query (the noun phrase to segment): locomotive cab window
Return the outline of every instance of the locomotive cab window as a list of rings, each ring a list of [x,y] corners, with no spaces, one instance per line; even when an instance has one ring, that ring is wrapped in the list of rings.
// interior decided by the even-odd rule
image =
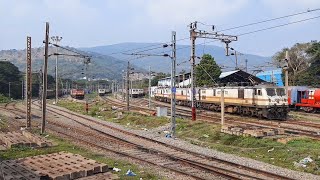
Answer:
[[[266,88],[267,94],[269,96],[275,96],[276,94],[275,89],[273,88]]]
[[[261,96],[262,94],[262,90],[260,89],[255,89],[254,92],[255,95],[257,95]]]
[[[278,88],[276,89],[277,93],[278,96],[282,96],[286,95],[285,91],[286,90],[282,88]]]

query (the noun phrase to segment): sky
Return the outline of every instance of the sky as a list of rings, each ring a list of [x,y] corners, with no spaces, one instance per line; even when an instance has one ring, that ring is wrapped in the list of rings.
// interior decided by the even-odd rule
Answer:
[[[199,30],[211,31],[211,25],[215,25],[215,31],[268,19],[320,8],[320,0],[193,0],[27,0],[0,0],[0,50],[13,49],[24,49],[26,45],[26,36],[32,36],[32,47],[42,46],[45,33],[45,22],[50,22],[50,36],[57,35],[64,37],[60,44],[75,47],[90,47],[128,42],[167,42],[171,40],[171,31],[177,31],[177,40],[189,37],[189,31],[188,24],[195,21],[201,22],[198,27]],[[266,56],[271,56],[282,48],[289,47],[297,43],[307,42],[320,39],[320,18],[279,28],[238,37],[238,42],[232,42],[231,46],[240,52]],[[270,22],[222,32],[229,35],[236,35],[286,23],[294,22],[307,18],[315,17],[320,15],[320,10],[310,13]],[[222,43],[216,41],[197,39],[195,43],[201,43],[217,45],[223,47]],[[186,39],[176,42],[180,44],[190,44],[190,40]]]

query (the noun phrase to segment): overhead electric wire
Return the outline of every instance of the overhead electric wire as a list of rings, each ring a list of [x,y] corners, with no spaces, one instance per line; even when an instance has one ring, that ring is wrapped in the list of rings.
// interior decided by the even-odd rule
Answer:
[[[242,36],[255,33],[268,30],[277,28],[289,25],[298,23],[307,21],[315,19],[320,18],[320,16],[314,16],[316,17],[308,18],[304,19],[288,23],[278,25],[269,27],[256,30],[252,31],[239,34],[236,36]],[[186,47],[181,47],[176,49],[177,51],[182,49],[191,48],[188,46],[184,46]],[[210,43],[220,41],[217,39],[209,41],[205,42],[207,43]],[[199,44],[195,44],[198,45],[202,45],[205,43],[197,43]],[[170,51],[166,51],[164,52],[168,52]]]
[[[281,19],[290,17],[304,14],[320,10],[320,8],[316,8],[318,9],[314,9],[301,12],[292,14],[279,17],[265,20],[260,21],[256,22],[243,25],[233,27],[220,30],[221,31],[216,31],[218,32],[227,31],[231,30],[245,27],[254,25],[263,23],[272,21]]]
[[[276,28],[285,26],[298,23],[306,21],[315,19],[320,18],[320,16],[315,16],[315,17],[303,19],[301,20],[288,23],[278,25],[269,27],[267,28],[265,28],[253,31],[244,33],[238,35],[236,36],[241,36],[250,34],[258,32],[267,30]]]
[[[170,41],[171,42],[167,41],[169,42],[155,44],[146,46],[144,47],[135,48],[127,50],[120,51],[107,54],[105,54],[109,56],[112,55],[117,54],[121,54],[123,53],[135,51],[137,50],[149,48],[157,46],[160,48],[161,47],[162,49],[163,45],[162,47],[163,44],[168,44],[172,42]],[[175,41],[180,41],[185,40],[190,38],[188,37],[184,37],[186,38],[182,38]]]
[[[225,29],[218,31],[219,32],[231,30],[244,27],[250,26],[263,23],[268,22],[285,18],[295,16],[312,12],[320,10],[320,8],[316,8],[318,9],[314,9],[301,12],[284,16],[279,17],[265,20],[256,22],[243,25],[233,27]],[[165,42],[167,43],[162,43],[150,45],[143,47],[136,48],[120,51],[107,54],[104,54],[110,56],[116,54],[120,54],[128,52],[132,52],[138,50],[142,50],[137,52],[143,52],[160,48],[163,47],[160,45],[170,43],[172,42]],[[180,41],[184,40],[189,39],[189,37],[185,37],[177,40],[175,41]],[[206,26],[213,26],[202,22],[197,22],[199,23]],[[150,47],[155,47],[158,46],[158,48],[143,50],[141,49],[152,48]]]
[[[256,22],[243,25],[233,27],[225,29],[216,32],[228,31],[231,30],[245,27],[255,25],[264,23],[277,20],[286,18],[300,15],[309,13],[320,10],[320,8],[316,8],[318,9],[314,9],[301,12],[292,14],[269,19]],[[197,22],[200,24],[207,26],[212,26],[214,25],[209,25],[205,23],[201,22]],[[150,47],[157,46],[155,45],[150,45],[152,46],[147,46],[141,49],[144,49]],[[177,40],[177,41],[186,40],[184,39],[189,39],[189,37],[188,37]],[[141,51],[144,52],[149,50],[144,50],[146,51]],[[141,48],[139,48],[135,49],[137,50]],[[132,50],[127,50],[130,51]],[[169,41],[168,43],[170,43]]]

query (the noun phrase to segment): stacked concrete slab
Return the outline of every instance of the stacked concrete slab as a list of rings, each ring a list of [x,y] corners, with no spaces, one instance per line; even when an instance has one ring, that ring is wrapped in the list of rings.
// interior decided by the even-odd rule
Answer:
[[[21,178],[30,179],[44,179],[63,180],[76,179],[96,175],[100,173],[104,173],[108,171],[108,166],[105,164],[99,163],[93,160],[83,157],[79,155],[65,152],[60,152],[58,153],[51,154],[29,157],[15,160],[11,160],[3,161],[2,164],[5,179],[17,179]]]
[[[242,127],[230,125],[225,125],[221,127],[221,132],[233,135],[249,137],[248,136],[256,137],[259,138],[269,136],[283,135],[284,134],[284,130],[282,129],[261,128],[253,127]]]
[[[0,140],[2,143],[0,141],[0,145],[1,144],[5,144],[7,148],[9,148],[21,146],[28,146],[33,147],[37,146],[41,147],[52,146],[52,142],[49,141],[44,138],[41,137],[33,134],[27,131],[23,131],[21,132],[14,132],[0,133]]]

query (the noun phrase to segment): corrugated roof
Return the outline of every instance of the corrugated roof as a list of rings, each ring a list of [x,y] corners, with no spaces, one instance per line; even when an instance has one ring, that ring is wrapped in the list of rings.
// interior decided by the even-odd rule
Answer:
[[[257,73],[256,76],[268,75],[272,75],[273,73],[273,75],[278,74],[282,74],[282,69],[273,69],[275,70],[270,70]]]
[[[239,71],[240,70],[233,70],[235,71],[222,72],[219,77],[219,78],[223,78],[230,75]]]

